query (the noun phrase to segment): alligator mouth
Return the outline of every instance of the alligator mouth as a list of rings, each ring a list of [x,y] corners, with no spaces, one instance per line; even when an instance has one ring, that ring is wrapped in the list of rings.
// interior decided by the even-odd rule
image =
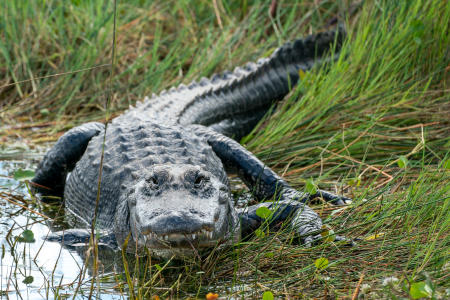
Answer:
[[[214,238],[214,232],[206,229],[202,229],[192,233],[157,233],[149,231],[143,233],[146,241],[146,244],[152,247],[158,246],[161,247],[174,247],[191,248],[192,246],[199,247],[207,247],[212,246],[216,244],[216,240]]]
[[[204,239],[209,239],[209,240],[213,238],[213,232],[206,229],[203,229],[196,232],[188,234],[182,233],[176,233],[158,234],[154,232],[146,232],[143,234],[152,239],[162,240],[167,241],[176,241],[182,239],[189,239],[193,240]]]

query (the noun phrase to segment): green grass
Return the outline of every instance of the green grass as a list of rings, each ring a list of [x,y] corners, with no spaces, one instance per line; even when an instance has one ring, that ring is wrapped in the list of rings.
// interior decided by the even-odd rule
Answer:
[[[339,60],[323,68],[308,72],[297,88],[242,143],[299,189],[309,178],[324,188],[353,196],[354,204],[342,210],[322,205],[316,207],[328,225],[339,234],[362,239],[355,248],[347,248],[328,243],[309,249],[290,243],[290,232],[284,231],[255,238],[226,251],[213,253],[204,261],[188,261],[183,266],[156,264],[144,259],[128,262],[128,272],[117,275],[118,291],[131,294],[129,287],[137,298],[152,295],[180,297],[196,295],[203,297],[210,290],[220,294],[261,298],[264,291],[271,290],[276,297],[351,297],[359,287],[370,298],[407,297],[415,282],[427,282],[438,299],[448,297],[449,280],[450,174],[450,100],[449,85],[450,57],[449,38],[450,4],[445,1],[365,1],[361,5],[318,1],[280,1],[275,19],[271,19],[268,13],[270,1],[217,1],[217,15],[212,1],[200,1],[194,5],[188,1],[136,1],[118,2],[116,56],[112,80],[113,95],[108,108],[114,116],[145,96],[169,87],[236,66],[265,55],[287,40],[324,29],[329,21],[338,16],[345,22],[349,37],[344,46]],[[3,1],[0,5],[0,75],[0,115],[5,126],[0,129],[5,143],[13,142],[18,134],[31,144],[54,139],[66,129],[89,120],[104,120],[106,98],[109,90],[110,66],[74,72],[111,63],[113,8],[111,1],[48,1]],[[324,270],[317,270],[313,262],[320,257],[328,258],[330,265]],[[392,276],[398,278],[398,283],[384,286],[382,280]],[[74,74],[35,79],[65,72]],[[40,126],[38,131],[28,130],[32,126]],[[11,84],[22,80],[30,80],[20,84]]]

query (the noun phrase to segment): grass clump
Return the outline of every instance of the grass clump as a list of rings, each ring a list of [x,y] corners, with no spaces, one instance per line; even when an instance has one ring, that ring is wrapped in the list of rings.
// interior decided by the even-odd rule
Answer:
[[[443,1],[366,1],[360,3],[303,1],[280,2],[273,17],[269,16],[270,3],[255,1],[228,2],[224,1],[201,2],[197,5],[184,1],[132,1],[118,3],[117,16],[118,24],[116,50],[117,64],[113,71],[113,97],[109,108],[115,116],[144,96],[168,87],[238,65],[266,54],[286,40],[323,29],[337,17],[346,24],[348,36],[338,60],[304,74],[302,82],[243,142],[251,150],[298,188],[310,184],[351,196],[355,202],[347,208],[333,208],[325,204],[315,207],[327,224],[337,234],[360,239],[356,247],[348,248],[330,242],[308,249],[291,243],[291,233],[286,230],[259,235],[226,251],[210,253],[204,260],[187,261],[180,265],[152,262],[150,258],[135,260],[124,255],[127,267],[115,274],[117,292],[141,298],[153,295],[181,297],[217,292],[221,295],[261,298],[268,290],[276,297],[354,297],[379,298],[409,297],[445,298],[448,285],[450,212],[449,189],[450,107],[448,74],[450,65],[449,46],[450,3]],[[1,116],[10,126],[1,129],[7,141],[18,135],[31,143],[48,139],[47,135],[89,120],[102,120],[110,72],[110,62],[112,34],[112,6],[110,2],[72,1],[64,3],[48,0],[42,5],[32,1],[8,1],[3,3],[0,21],[0,70],[4,76],[0,78]],[[67,75],[36,79],[64,72],[73,72]],[[41,126],[37,133],[27,129],[33,126]]]

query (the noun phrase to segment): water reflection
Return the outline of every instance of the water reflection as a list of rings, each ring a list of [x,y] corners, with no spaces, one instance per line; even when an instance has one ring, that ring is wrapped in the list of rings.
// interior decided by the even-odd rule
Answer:
[[[0,256],[0,298],[17,299],[53,299],[59,296],[72,296],[79,284],[78,293],[76,299],[84,299],[88,297],[91,284],[89,276],[89,271],[85,273],[85,278],[81,278],[84,260],[81,254],[87,249],[69,250],[62,247],[59,243],[44,241],[44,238],[50,231],[46,218],[29,210],[38,210],[37,205],[32,203],[26,185],[13,179],[14,171],[20,168],[25,169],[34,169],[34,165],[30,162],[22,161],[0,161],[0,243],[1,247]],[[125,299],[113,287],[116,283],[113,276],[109,283],[104,275],[100,294],[94,288],[94,295],[102,299]],[[101,269],[104,273],[114,270],[114,260],[105,259],[106,267]],[[25,230],[30,230],[34,236],[34,243],[22,237]],[[56,216],[58,206],[54,206],[54,211],[49,207],[45,207],[43,214],[54,213]],[[51,224],[59,228],[64,227],[64,223]],[[110,258],[115,256],[114,252],[109,254]],[[18,236],[23,238],[18,240]]]

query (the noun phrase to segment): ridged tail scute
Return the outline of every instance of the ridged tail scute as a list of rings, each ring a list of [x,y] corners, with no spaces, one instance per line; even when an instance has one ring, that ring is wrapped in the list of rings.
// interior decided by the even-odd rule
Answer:
[[[299,70],[310,70],[324,55],[329,53],[335,43],[335,53],[338,53],[345,37],[345,31],[341,26],[339,29],[314,35],[288,43],[277,49],[269,58],[261,59],[256,63],[250,63],[242,68],[236,68],[233,74],[232,79],[228,84],[210,90],[194,98],[178,115],[178,122],[183,125],[192,124],[198,124],[209,126],[216,124],[224,120],[233,120],[237,116],[255,111],[267,110],[274,102],[282,99],[299,80]]]

